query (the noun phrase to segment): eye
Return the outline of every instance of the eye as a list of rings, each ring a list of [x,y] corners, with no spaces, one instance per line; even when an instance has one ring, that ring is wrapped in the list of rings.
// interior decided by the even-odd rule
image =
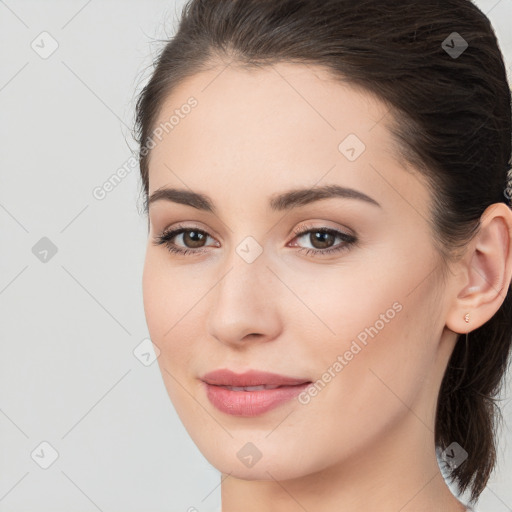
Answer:
[[[357,242],[357,238],[352,235],[332,228],[324,227],[301,226],[297,231],[293,231],[297,238],[303,238],[313,246],[312,248],[303,247],[299,248],[299,252],[303,252],[308,255],[311,254],[321,255],[330,254],[346,250]],[[334,245],[336,239],[342,240],[340,244]]]
[[[197,228],[178,225],[175,229],[167,230],[155,237],[154,245],[165,245],[169,252],[184,255],[191,253],[201,253],[205,252],[203,244],[209,236],[206,232]],[[182,243],[185,243],[185,249],[172,242],[173,239],[181,236]]]

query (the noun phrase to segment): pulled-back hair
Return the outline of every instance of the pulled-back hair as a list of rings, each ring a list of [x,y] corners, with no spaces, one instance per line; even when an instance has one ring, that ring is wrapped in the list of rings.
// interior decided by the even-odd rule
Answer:
[[[136,108],[136,140],[140,144],[139,157],[143,192],[147,201],[149,186],[148,172],[150,153],[146,146],[164,101],[183,80],[205,70],[230,63],[249,69],[285,62],[323,66],[332,76],[374,95],[390,108],[389,128],[399,150],[399,157],[423,175],[431,190],[431,220],[435,244],[444,261],[453,261],[478,231],[482,214],[490,204],[507,201],[503,194],[511,151],[511,96],[502,55],[489,19],[470,0],[357,0],[191,0],[184,6],[177,32],[166,44],[155,63],[155,70],[138,98]],[[470,333],[468,345],[460,335],[449,362],[439,392],[435,425],[435,440],[438,451],[457,441],[467,452],[469,458],[449,473],[450,480],[456,483],[460,493],[470,489],[471,502],[475,502],[485,487],[496,464],[496,433],[501,414],[496,402],[507,369],[512,341],[512,293],[508,287],[503,304],[490,320]],[[463,39],[469,46],[459,55],[449,50],[463,49]]]

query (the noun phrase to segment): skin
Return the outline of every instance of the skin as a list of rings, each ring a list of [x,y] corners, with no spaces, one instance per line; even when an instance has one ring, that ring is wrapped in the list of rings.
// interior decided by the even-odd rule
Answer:
[[[445,485],[436,460],[434,441],[435,408],[441,380],[458,335],[475,329],[493,316],[503,302],[512,271],[512,212],[503,204],[493,205],[486,210],[480,232],[459,260],[446,269],[435,247],[429,222],[430,192],[418,172],[403,165],[386,124],[391,118],[385,105],[369,94],[333,80],[319,67],[283,63],[255,71],[221,65],[187,79],[166,99],[156,124],[164,122],[193,95],[199,104],[151,150],[149,193],[168,186],[207,194],[215,206],[215,214],[163,199],[149,205],[149,234],[143,277],[144,308],[151,339],[160,351],[158,361],[168,394],[188,433],[209,462],[222,473],[222,512],[346,511],[413,512],[466,510]],[[209,403],[199,377],[219,367],[241,372],[251,368],[316,381],[351,347],[352,341],[398,302],[402,309],[305,405],[294,399],[260,416],[245,418],[225,414]],[[267,204],[272,195],[294,188],[326,185],[335,184],[356,189],[376,200],[381,207],[351,198],[327,198],[286,212],[273,212]],[[358,242],[330,255],[308,255],[298,249],[343,246],[343,240],[332,236],[323,247],[308,234],[297,237],[292,232],[306,223],[316,229],[328,227],[355,235]],[[185,235],[175,236],[172,242],[182,248],[205,248],[203,253],[182,256],[170,253],[164,245],[153,244],[156,236],[179,223],[208,232],[209,237],[199,244]],[[355,161],[349,161],[337,147],[352,132],[367,146]],[[263,252],[250,264],[238,255],[235,248],[249,235],[257,241]],[[249,441],[263,454],[257,463],[248,468],[236,454]]]

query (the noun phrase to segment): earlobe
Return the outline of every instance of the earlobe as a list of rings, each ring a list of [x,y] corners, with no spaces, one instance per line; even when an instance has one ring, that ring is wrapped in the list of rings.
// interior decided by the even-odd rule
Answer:
[[[447,320],[447,327],[458,333],[465,333],[473,330],[484,324],[498,311],[506,297],[512,277],[512,212],[508,206],[502,203],[497,203],[488,207],[482,215],[480,229],[468,246],[468,250],[465,256],[460,260],[462,281],[457,282],[458,292]]]

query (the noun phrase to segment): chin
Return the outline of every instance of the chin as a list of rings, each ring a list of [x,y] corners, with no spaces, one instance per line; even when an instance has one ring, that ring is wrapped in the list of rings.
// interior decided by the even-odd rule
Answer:
[[[219,444],[216,450],[211,444],[206,450],[198,443],[198,447],[209,463],[220,472],[242,480],[258,480],[271,481],[275,480],[282,481],[302,477],[308,474],[321,470],[321,467],[315,467],[312,460],[310,466],[298,465],[297,460],[302,453],[297,454],[298,446],[294,445],[289,453],[282,453],[277,446],[273,447],[268,442],[265,448],[263,441],[259,443],[261,456],[259,459],[254,458],[251,462],[250,454],[257,458],[256,449],[246,442],[232,439],[230,443]]]

